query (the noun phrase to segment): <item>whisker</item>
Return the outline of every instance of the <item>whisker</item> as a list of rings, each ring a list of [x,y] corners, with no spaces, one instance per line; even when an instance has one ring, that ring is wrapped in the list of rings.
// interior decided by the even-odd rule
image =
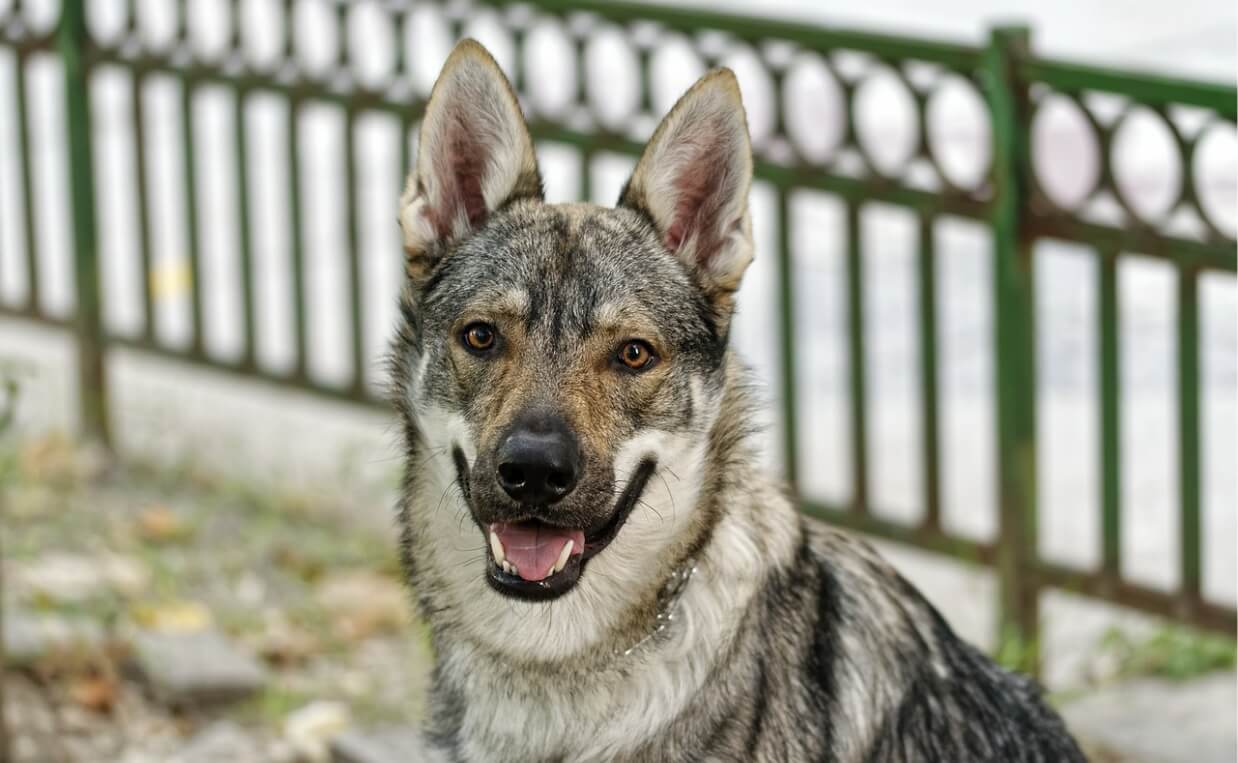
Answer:
[[[485,562],[484,552],[477,557],[469,557],[457,563],[454,567],[456,570],[470,565],[479,560],[484,564]],[[483,551],[482,547],[477,549],[471,549],[474,551],[479,552]],[[468,549],[455,549],[459,551],[464,551]]]
[[[471,518],[472,515],[468,508],[467,503],[463,500],[463,496],[457,487],[457,489],[460,499],[460,505],[458,523],[458,532],[463,532],[463,525],[466,518]]]
[[[441,508],[446,498],[448,493],[453,486],[454,483],[449,483],[444,489],[436,506],[434,513],[435,516]]]
[[[656,515],[664,523],[665,519],[659,511],[646,501],[642,499],[638,499],[637,504],[647,509]]]
[[[674,496],[662,474],[662,470],[660,468],[656,473],[661,480],[664,486],[664,488],[670,501],[672,513],[672,521],[676,520],[675,519],[676,508]]]
[[[448,449],[448,446],[444,446],[440,448],[433,449],[417,461],[413,468],[418,469],[424,468],[430,461],[446,453]]]

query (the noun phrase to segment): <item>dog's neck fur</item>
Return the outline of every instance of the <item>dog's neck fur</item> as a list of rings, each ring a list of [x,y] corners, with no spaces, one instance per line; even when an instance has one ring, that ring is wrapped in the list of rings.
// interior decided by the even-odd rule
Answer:
[[[451,465],[430,448],[439,446],[429,427],[448,426],[429,411],[413,434],[420,440],[422,469],[411,468],[405,511],[405,552],[422,611],[431,628],[438,661],[435,691],[452,695],[453,701],[435,703],[440,715],[432,723],[472,750],[465,758],[550,759],[569,752],[574,759],[620,758],[682,710],[686,702],[699,691],[771,568],[790,561],[798,544],[801,526],[787,497],[757,466],[751,408],[743,368],[728,356],[717,411],[698,452],[680,454],[683,464],[659,463],[668,474],[646,496],[649,511],[619,533],[631,533],[626,547],[618,541],[595,559],[576,592],[551,604],[524,604],[502,599],[482,581],[480,536],[453,486]],[[673,623],[655,636],[661,589],[691,559],[697,570],[679,596]],[[660,527],[658,516],[671,523],[681,541],[654,559],[636,553]],[[759,505],[747,510],[721,510],[738,500]],[[444,531],[456,539],[443,541]]]

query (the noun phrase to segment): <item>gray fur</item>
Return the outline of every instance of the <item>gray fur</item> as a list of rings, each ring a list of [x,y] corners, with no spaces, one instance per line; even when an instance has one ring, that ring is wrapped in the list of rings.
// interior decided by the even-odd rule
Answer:
[[[403,558],[422,615],[430,626],[436,657],[429,730],[443,761],[1081,761],[1083,757],[1032,681],[1005,671],[958,638],[922,596],[864,543],[800,516],[778,484],[759,468],[749,376],[726,344],[732,297],[698,251],[689,262],[667,250],[665,230],[629,195],[621,208],[546,204],[525,183],[460,238],[419,247],[404,297],[401,329],[392,351],[393,393],[404,427],[407,468],[400,514]],[[641,458],[657,464],[637,506],[612,543],[584,567],[576,587],[548,603],[511,600],[481,582],[487,568],[485,522],[519,512],[492,485],[490,457],[503,427],[529,411],[561,414],[578,429],[586,454],[585,474],[571,496],[542,513],[567,526],[591,527],[608,519]],[[647,375],[627,376],[606,365],[609,332],[654,335],[664,360]],[[502,350],[484,361],[461,352],[457,329],[472,314],[492,320],[504,336]],[[653,637],[662,587],[690,559],[698,565],[665,629]],[[746,202],[730,200],[745,218],[733,229],[746,236]]]

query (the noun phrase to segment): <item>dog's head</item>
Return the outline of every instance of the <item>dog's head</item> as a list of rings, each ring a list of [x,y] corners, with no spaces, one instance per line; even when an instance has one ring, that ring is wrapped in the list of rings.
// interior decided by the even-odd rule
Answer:
[[[431,95],[421,130],[416,165],[401,201],[400,216],[408,267],[403,338],[396,350],[398,393],[421,451],[409,465],[418,490],[429,496],[420,512],[446,515],[438,525],[425,517],[421,532],[452,534],[459,528],[473,540],[452,576],[475,576],[509,598],[547,600],[584,587],[608,565],[615,579],[657,575],[660,555],[690,535],[705,451],[722,390],[733,297],[753,253],[747,199],[753,169],[747,128],[736,80],[728,69],[709,72],[682,97],[651,138],[615,208],[545,203],[533,143],[510,85],[486,50],[465,40],[450,55]],[[468,517],[442,510],[441,500],[457,500]],[[443,470],[445,498],[428,473]],[[430,546],[461,542],[456,537],[427,541]]]

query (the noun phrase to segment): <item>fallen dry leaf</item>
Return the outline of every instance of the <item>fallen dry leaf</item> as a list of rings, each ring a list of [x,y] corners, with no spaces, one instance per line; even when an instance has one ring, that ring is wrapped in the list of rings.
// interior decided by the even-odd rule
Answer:
[[[52,433],[45,436],[32,440],[21,449],[18,461],[20,471],[25,478],[39,482],[68,483],[76,480],[74,445],[63,433]]]
[[[269,625],[263,634],[257,639],[256,651],[267,663],[277,666],[289,666],[302,663],[319,651],[323,647],[313,634],[285,622],[278,622]]]
[[[320,560],[312,557],[291,546],[281,544],[273,550],[272,559],[276,565],[294,575],[303,581],[312,583],[320,579],[326,570],[324,563]]]
[[[410,621],[406,590],[395,580],[367,571],[351,571],[333,575],[322,582],[317,590],[317,601],[332,615],[337,635],[348,640],[359,640],[381,632],[393,632],[405,629]]]
[[[165,505],[155,505],[142,512],[138,521],[138,533],[141,538],[151,542],[160,543],[180,541],[190,537],[190,529],[175,512]]]
[[[109,712],[118,698],[119,684],[113,677],[104,675],[96,675],[77,680],[69,688],[68,693],[72,701],[83,708],[97,712]]]

